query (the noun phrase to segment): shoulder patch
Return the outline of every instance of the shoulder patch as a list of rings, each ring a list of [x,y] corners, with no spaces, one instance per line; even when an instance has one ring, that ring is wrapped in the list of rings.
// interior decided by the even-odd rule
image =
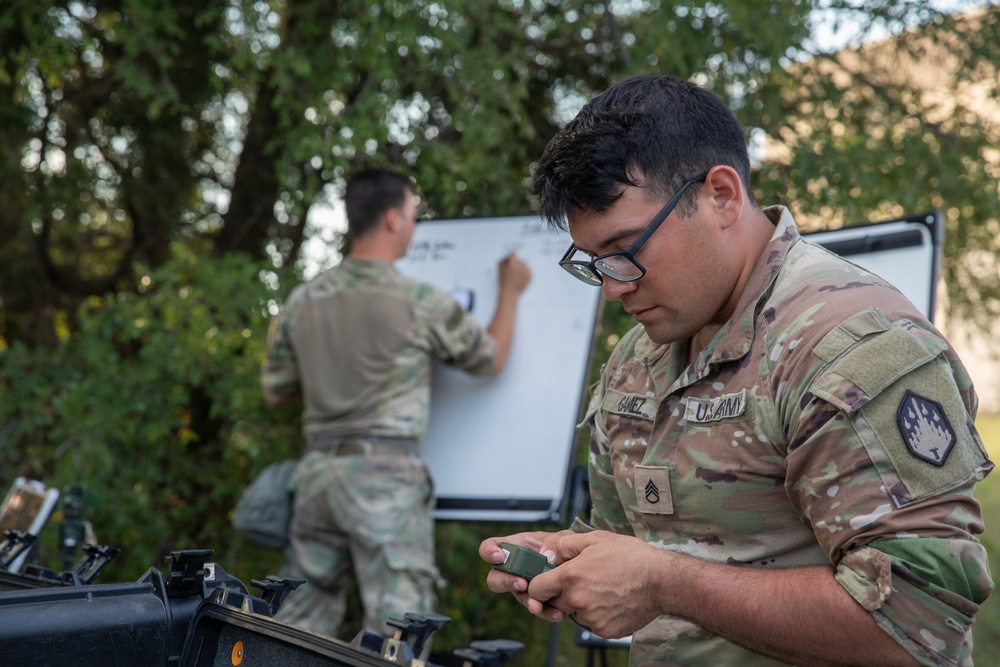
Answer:
[[[898,407],[896,421],[904,443],[913,456],[939,467],[943,466],[956,441],[956,435],[940,403],[907,390]]]
[[[985,474],[992,466],[981,440],[975,429],[970,410],[954,383],[954,371],[943,357],[912,371],[882,392],[850,417],[854,429],[870,458],[894,504],[899,507],[952,491]]]
[[[860,340],[870,335],[890,330],[892,325],[878,309],[869,309],[846,320],[826,334],[823,338],[812,350],[815,355],[827,362],[831,362],[838,356]]]

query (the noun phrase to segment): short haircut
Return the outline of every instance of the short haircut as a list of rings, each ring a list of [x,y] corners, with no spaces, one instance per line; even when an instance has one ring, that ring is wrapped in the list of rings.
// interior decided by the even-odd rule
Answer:
[[[374,229],[378,220],[391,209],[403,206],[409,196],[415,194],[415,188],[410,178],[401,173],[385,169],[366,169],[354,175],[347,184],[344,200],[349,230],[354,237],[363,236]]]
[[[617,201],[627,185],[649,187],[649,196],[669,198],[688,180],[718,165],[728,165],[738,172],[751,205],[757,207],[750,183],[750,163],[744,134],[734,115],[716,95],[692,83],[667,75],[637,75],[623,79],[587,103],[576,116],[550,140],[533,174],[532,192],[542,217],[554,226],[565,228],[567,215],[575,211],[604,212]],[[683,216],[690,216],[696,209],[695,188],[682,198],[676,210]]]

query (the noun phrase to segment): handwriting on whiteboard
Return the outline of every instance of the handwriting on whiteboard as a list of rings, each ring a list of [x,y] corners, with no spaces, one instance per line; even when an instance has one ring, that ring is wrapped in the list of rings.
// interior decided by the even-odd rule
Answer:
[[[416,240],[412,243],[408,251],[407,260],[416,263],[434,262],[447,261],[456,249],[456,245],[453,241],[443,238],[434,238],[433,237]]]

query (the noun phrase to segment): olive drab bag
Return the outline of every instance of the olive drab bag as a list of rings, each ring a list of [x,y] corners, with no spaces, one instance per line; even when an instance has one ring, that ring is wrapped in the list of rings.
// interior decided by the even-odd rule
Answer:
[[[290,487],[292,476],[298,461],[294,459],[285,459],[265,467],[256,478],[244,491],[233,512],[232,525],[241,534],[256,545],[276,549],[283,549],[288,543],[288,534],[293,504],[293,494]]]

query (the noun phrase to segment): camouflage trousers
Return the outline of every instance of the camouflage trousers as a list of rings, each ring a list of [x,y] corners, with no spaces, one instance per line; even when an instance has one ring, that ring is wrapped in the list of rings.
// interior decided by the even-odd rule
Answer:
[[[434,585],[441,582],[434,559],[433,488],[425,465],[414,455],[391,453],[342,456],[314,452],[306,454],[298,465],[293,482],[296,496],[286,560],[289,574],[307,579],[305,583],[289,595],[277,611],[276,619],[336,638],[346,613],[346,591],[356,581],[364,611],[364,629],[387,637],[393,634],[386,622],[391,618],[402,618],[406,612],[433,613],[435,604]]]

